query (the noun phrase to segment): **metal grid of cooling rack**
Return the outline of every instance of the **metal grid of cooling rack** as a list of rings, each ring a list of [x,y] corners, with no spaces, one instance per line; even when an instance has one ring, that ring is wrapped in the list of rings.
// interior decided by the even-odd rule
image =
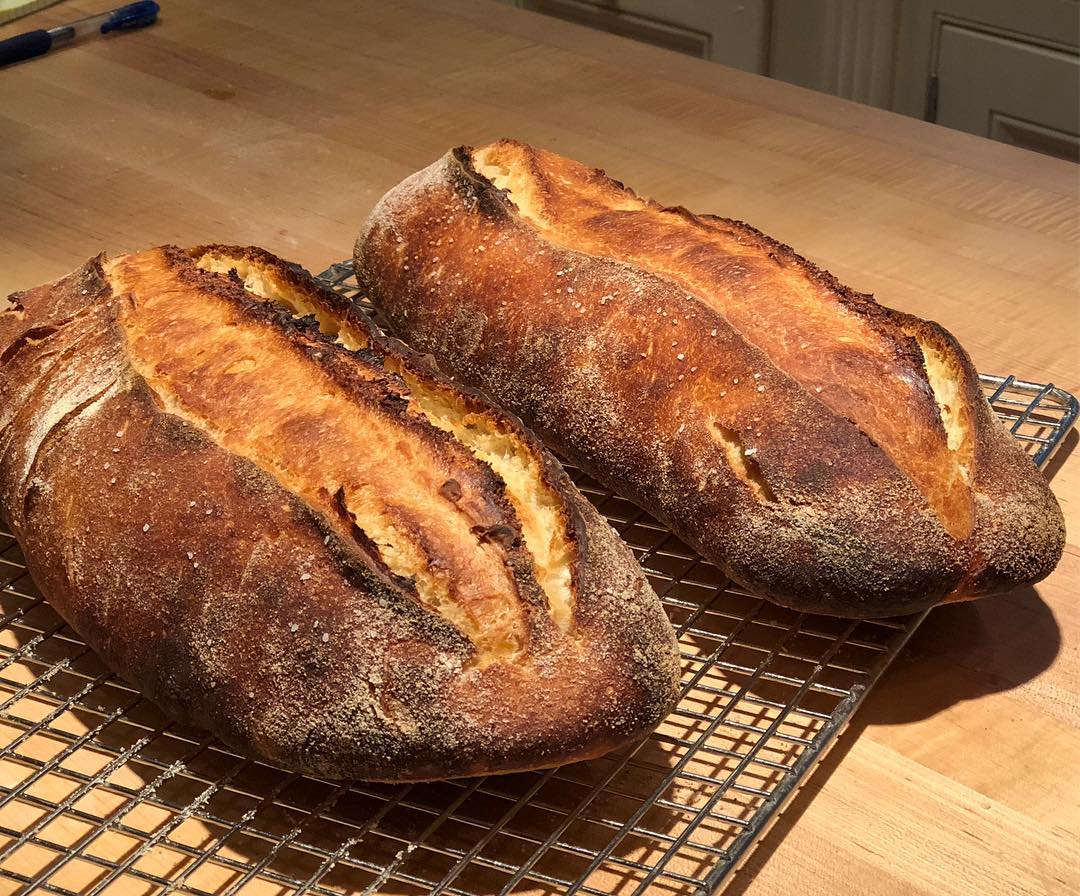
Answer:
[[[0,534],[0,896],[20,891],[71,894],[313,894],[710,893],[719,887],[834,739],[923,617],[853,621],[793,613],[742,593],[646,514],[572,470],[576,482],[636,551],[681,638],[683,694],[675,711],[649,740],[599,759],[547,771],[418,785],[336,784],[288,774],[235,755],[207,735],[177,726],[111,673],[44,602],[28,577],[16,542]],[[1010,378],[982,377],[993,408],[1042,465],[1077,418],[1077,401],[1063,390]],[[349,296],[358,291],[345,263],[321,275],[324,282]]]

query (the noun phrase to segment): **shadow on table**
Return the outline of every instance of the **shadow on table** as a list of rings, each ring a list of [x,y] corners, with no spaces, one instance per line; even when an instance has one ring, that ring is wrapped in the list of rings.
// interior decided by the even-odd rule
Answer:
[[[1054,476],[1063,464],[1073,452],[1080,441],[1080,430],[1072,429],[1067,435],[1044,469],[1044,474],[1047,479],[1052,482]]]
[[[930,613],[854,717],[850,725],[755,850],[724,889],[725,896],[739,896],[745,892],[781,840],[794,827],[867,726],[903,724],[927,719],[957,703],[1016,688],[1048,669],[1061,648],[1061,632],[1053,613],[1034,588],[1028,587],[1006,595],[969,602],[943,605]]]
[[[947,604],[931,612],[857,715],[862,724],[900,724],[925,719],[961,701],[1012,689],[1029,681],[1049,667],[1061,648],[1061,632],[1053,613],[1034,588],[1028,587],[1006,595],[970,602]]]

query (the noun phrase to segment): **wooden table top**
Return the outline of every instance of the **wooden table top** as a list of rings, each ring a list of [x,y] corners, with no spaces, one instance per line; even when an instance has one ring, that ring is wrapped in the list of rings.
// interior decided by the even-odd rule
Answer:
[[[944,323],[964,343],[979,369],[1080,388],[1080,171],[1077,166],[487,2],[362,3],[314,0],[301,5],[170,0],[154,28],[72,47],[0,73],[0,294],[57,277],[103,249],[114,252],[160,243],[253,242],[316,270],[349,255],[359,223],[382,192],[453,145],[513,136],[595,163],[648,196],[749,221],[883,302]],[[1016,894],[1080,892],[1080,456],[1069,457],[1075,434],[1050,469],[1071,535],[1058,571],[1035,589],[934,611],[809,783],[727,889],[732,893]],[[0,37],[99,11],[100,2],[64,3],[1,29]]]

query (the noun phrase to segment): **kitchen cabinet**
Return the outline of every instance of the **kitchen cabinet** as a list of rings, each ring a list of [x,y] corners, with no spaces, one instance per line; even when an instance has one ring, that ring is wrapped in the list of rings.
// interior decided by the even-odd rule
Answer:
[[[1076,161],[1080,136],[1080,5],[1074,0],[909,0],[901,3],[890,108],[955,128]]]
[[[516,0],[513,5],[560,18],[749,71],[767,74],[770,0],[628,0]]]
[[[1080,3],[1071,0],[745,0],[503,0],[525,8],[789,82],[1068,159],[1080,159]]]
[[[1080,138],[1077,133],[1077,115],[1080,108],[1080,69],[1076,56],[1054,49],[961,26],[949,25],[942,27],[934,84],[930,98],[930,117],[938,123],[1080,162]]]

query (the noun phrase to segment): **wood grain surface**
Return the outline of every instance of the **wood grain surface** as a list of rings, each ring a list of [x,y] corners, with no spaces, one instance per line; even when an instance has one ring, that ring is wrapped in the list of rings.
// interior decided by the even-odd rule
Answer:
[[[487,2],[367,3],[321,0],[298,4],[168,0],[155,27],[64,49],[0,73],[0,293],[59,277],[102,249],[115,252],[161,243],[256,243],[316,270],[349,255],[357,226],[383,191],[451,146],[511,135],[590,162],[660,201],[747,220],[886,304],[943,322],[960,339],[980,369],[1080,388],[1080,175],[1073,165]],[[737,894],[1035,894],[1080,892],[1080,467],[1075,434],[1050,467],[1070,532],[1064,560],[1051,578],[1033,590],[934,611],[864,706],[852,726],[730,885]],[[99,3],[67,2],[0,29],[0,38],[99,11]]]

